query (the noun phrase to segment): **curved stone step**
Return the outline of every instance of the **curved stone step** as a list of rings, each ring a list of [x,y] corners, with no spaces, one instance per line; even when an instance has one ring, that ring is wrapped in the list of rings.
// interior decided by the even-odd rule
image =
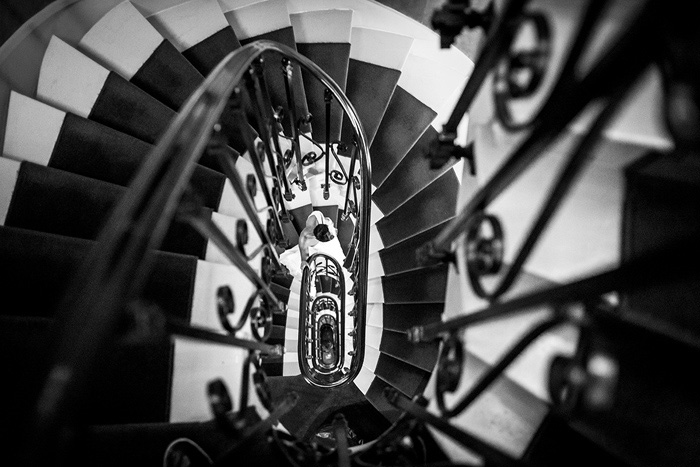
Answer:
[[[3,157],[20,161],[27,161],[122,186],[128,185],[154,146],[128,135],[96,122],[71,113],[67,113],[20,94],[13,92],[10,101],[3,153]],[[222,174],[198,165],[194,171],[191,183],[205,206],[230,215],[240,214],[239,204],[229,183]]]
[[[380,346],[380,351],[385,354],[409,364],[428,372],[432,372],[438,359],[439,342],[435,342],[415,344],[409,344],[406,334],[402,332],[384,330],[382,334],[382,338]]]
[[[4,225],[79,238],[96,239],[112,209],[126,192],[124,187],[28,162],[18,162],[0,157],[0,169],[6,178],[0,190],[0,198],[4,214],[0,221]],[[174,221],[165,235],[161,250],[196,256],[204,260],[230,264],[221,251],[211,242],[185,223]],[[230,238],[236,245],[236,233],[239,219],[226,216],[205,208],[205,212]],[[261,242],[253,232],[248,248],[254,248]]]
[[[438,140],[438,131],[431,125],[413,146],[406,155],[387,177],[385,181],[372,194],[372,200],[383,215],[388,215],[409,199],[416,195],[455,165],[456,161],[452,160],[439,169],[434,170],[430,168],[430,162],[428,158],[430,144]],[[474,178],[465,174],[467,178],[463,180],[461,165],[454,168],[454,174],[461,183],[470,183],[474,187],[478,184]]]
[[[411,398],[415,395],[423,392],[430,378],[430,371],[423,370],[413,365],[400,360],[382,352],[378,361],[375,373],[376,376],[402,392],[406,396]]]
[[[389,247],[434,227],[452,218],[455,212],[457,201],[456,197],[459,187],[459,183],[453,171],[448,171],[429,185],[419,193],[404,203],[390,214],[377,222],[371,229],[371,238],[370,253]]]
[[[229,53],[240,47],[240,43],[221,10],[217,2],[204,0],[192,0],[175,2],[149,2],[145,0],[140,0],[132,2],[160,34],[175,46],[179,52],[186,57],[202,75],[208,75],[215,66]]]
[[[431,303],[444,302],[447,283],[447,266],[442,265],[433,267],[421,269],[368,280],[367,299],[368,303],[400,304],[407,303]]]
[[[130,2],[125,1],[114,8],[97,22],[80,40],[78,47],[94,59],[120,75],[175,110],[179,109],[185,101],[203,81],[203,77],[197,70],[168,40],[164,39]]]
[[[424,325],[440,321],[445,307],[444,303],[436,302],[438,303],[429,303],[411,304],[407,303],[401,304],[389,304],[387,303],[373,306],[380,307],[382,317],[383,329],[390,331],[406,332],[410,327]]]
[[[351,44],[350,57],[347,75],[346,94],[358,113],[364,129],[368,144],[371,144],[399,79],[403,65],[413,42],[411,37],[366,28],[352,27],[350,40]],[[350,125],[344,120],[342,141],[352,141],[352,136]]]
[[[46,50],[42,64],[37,89],[37,98],[55,107],[98,122],[151,143],[155,142],[175,116],[175,112],[159,101],[117,74],[106,69],[58,38],[53,36]]]
[[[419,264],[417,260],[416,253],[417,249],[436,236],[445,226],[447,222],[443,222],[421,233],[408,238],[391,246],[369,255],[368,278],[370,279],[409,271],[422,268],[430,264]],[[435,261],[431,264],[436,264],[439,262]]]
[[[452,95],[459,91],[464,82],[464,75],[446,67],[442,67],[435,61],[412,54],[408,54],[395,90],[385,112],[371,147],[373,173],[372,178],[373,185],[380,186],[434,121],[443,107],[450,101]]]

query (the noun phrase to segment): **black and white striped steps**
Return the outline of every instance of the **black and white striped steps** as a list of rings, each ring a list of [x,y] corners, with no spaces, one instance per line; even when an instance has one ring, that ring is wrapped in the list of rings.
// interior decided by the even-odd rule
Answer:
[[[325,64],[326,71],[343,83],[362,120],[370,142],[375,189],[371,251],[370,310],[366,364],[355,384],[378,411],[393,420],[395,413],[383,400],[380,388],[391,383],[409,397],[423,390],[429,378],[436,349],[416,353],[400,349],[401,332],[412,325],[438,320],[444,296],[445,268],[418,269],[411,261],[414,246],[453,215],[455,194],[459,184],[457,172],[448,168],[439,173],[428,172],[424,145],[436,129],[430,125],[469,73],[469,61],[451,52],[448,58],[430,58],[437,44],[434,34],[372,2],[295,2],[269,1],[236,7],[235,2],[222,2],[220,11],[211,7],[213,3],[196,0],[162,8],[146,2],[123,3],[113,10],[77,41],[51,39],[35,99],[50,105],[52,137],[41,145],[43,165],[79,172],[79,168],[59,162],[58,154],[70,154],[73,141],[92,138],[91,148],[112,160],[123,159],[130,168],[146,154],[188,92],[228,52],[257,38],[277,38],[290,46],[292,36],[299,41],[299,50],[317,58],[328,51],[346,51]],[[204,402],[191,403],[191,394],[201,393],[205,381],[241,358],[225,350],[181,341],[176,342],[169,421],[209,418]],[[305,24],[336,16],[343,24],[337,37],[304,30]],[[284,333],[286,343],[291,343],[294,313],[298,317],[298,296],[293,290],[289,292],[290,308]],[[129,178],[118,168],[99,176],[97,171],[84,169],[82,175],[122,184]],[[323,101],[304,79],[303,87],[309,108],[323,109]],[[24,153],[5,153],[4,157],[37,162],[34,147]],[[314,123],[314,136],[320,140],[326,138],[319,120],[318,110]],[[208,307],[211,317],[202,316],[192,322],[214,325],[214,306]],[[283,361],[281,375],[294,368],[290,353]],[[312,200],[296,208],[305,212],[322,204]],[[71,78],[74,69],[85,70],[82,81]],[[121,105],[120,92],[133,104]],[[261,18],[275,18],[265,24],[252,22]],[[246,162],[245,155],[236,162],[240,167]],[[178,361],[178,349],[187,359]],[[61,173],[66,180],[77,176]],[[192,29],[193,23],[207,26]],[[341,128],[336,113],[333,121]],[[274,338],[281,339],[279,327]],[[433,39],[432,51],[426,44]],[[85,76],[97,77],[86,82]]]

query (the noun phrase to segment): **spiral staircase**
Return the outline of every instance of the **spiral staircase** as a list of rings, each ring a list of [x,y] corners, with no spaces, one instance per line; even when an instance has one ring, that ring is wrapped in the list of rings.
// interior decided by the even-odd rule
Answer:
[[[408,344],[406,330],[432,325],[480,308],[487,303],[462,284],[465,272],[453,263],[420,262],[414,252],[443,230],[522,138],[498,125],[488,90],[478,95],[469,118],[459,129],[476,143],[477,169],[453,160],[434,170],[426,156],[473,70],[472,61],[456,48],[439,49],[440,36],[399,12],[370,0],[156,0],[110,1],[65,0],[52,3],[23,26],[1,47],[0,140],[0,269],[5,297],[0,329],[0,360],[8,378],[0,385],[4,419],[2,437],[8,448],[19,443],[28,412],[39,395],[63,316],[55,316],[67,289],[80,290],[73,277],[102,237],[112,209],[129,196],[130,185],[150,161],[181,110],[228,54],[262,39],[284,45],[312,61],[335,82],[357,112],[370,154],[364,171],[372,185],[360,187],[372,196],[364,254],[366,277],[354,286],[362,291],[362,330],[346,326],[363,344],[351,382],[332,389],[310,385],[299,370],[300,275],[284,274],[268,277],[267,286],[285,310],[274,314],[261,361],[273,405],[251,395],[256,386],[246,378],[249,350],[214,341],[220,330],[221,289],[230,289],[231,321],[236,321],[256,288],[245,268],[265,276],[260,258],[251,258],[247,267],[233,262],[226,249],[180,216],[167,225],[139,306],[161,310],[169,323],[176,323],[181,337],[143,339],[128,333],[101,355],[88,390],[79,401],[82,430],[76,450],[64,454],[74,462],[104,465],[160,465],[167,445],[176,438],[191,438],[212,454],[226,453],[231,441],[212,419],[212,401],[205,392],[211,380],[221,379],[235,400],[247,400],[256,410],[237,407],[252,423],[268,416],[292,391],[298,395],[297,405],[280,415],[277,430],[308,441],[342,412],[355,440],[372,441],[401,419],[402,411],[386,399],[387,389],[413,401],[424,394],[432,401],[439,341]],[[671,143],[661,121],[658,75],[648,74],[606,135],[601,151],[541,243],[555,248],[538,250],[509,297],[563,282],[620,261],[619,233],[622,229],[623,168],[652,148],[667,150]],[[535,459],[552,466],[576,456],[575,465],[606,463],[624,465],[599,438],[595,443],[550,417],[546,382],[552,355],[573,353],[578,335],[569,328],[546,334],[453,423],[514,458]],[[284,175],[289,183],[299,173],[305,184],[291,182],[281,224],[287,241],[272,256],[293,252],[307,216],[315,209],[334,220],[348,269],[361,244],[356,237],[362,221],[345,201],[345,183],[324,194],[324,175],[332,171],[354,174],[346,154],[339,154],[329,168],[313,160],[288,167]],[[282,132],[291,135],[297,115],[303,155],[322,150],[324,143],[353,141],[352,119],[331,101],[319,80],[297,64],[288,69],[292,81],[284,82],[281,66],[266,58],[262,65],[273,103],[284,104],[286,83],[297,97],[278,121]],[[191,186],[208,222],[246,252],[260,252],[266,242],[227,172],[207,150],[192,170]],[[505,230],[516,239],[524,238],[530,208],[539,204],[553,169],[586,132],[590,119],[582,118],[568,128],[564,137],[493,209],[509,221]],[[514,340],[545,312],[537,309],[533,315],[500,320],[466,332],[467,354],[461,385],[466,388],[493,365]],[[265,187],[272,187],[272,167],[262,176],[246,133],[233,133],[226,150],[256,206],[266,205]],[[424,438],[427,460],[473,462],[474,454],[434,431]],[[287,462],[252,443],[243,453],[254,463]],[[563,25],[571,9],[543,1]],[[567,39],[554,40],[554,58],[561,60]],[[254,342],[247,325],[235,337]],[[274,355],[274,345],[285,347],[284,355]],[[208,330],[186,336],[185,328]],[[284,143],[294,152],[294,137]],[[547,74],[544,90],[555,79]]]
[[[462,173],[450,166],[438,171],[428,171],[425,143],[437,132],[431,124],[450,104],[471,70],[471,61],[455,49],[440,53],[434,33],[391,9],[371,2],[220,2],[197,0],[187,2],[58,2],[43,10],[8,42],[9,65],[28,43],[41,42],[40,59],[12,73],[25,83],[10,78],[4,96],[2,177],[3,235],[3,275],[8,293],[7,303],[21,303],[21,297],[36,297],[28,306],[6,308],[3,314],[3,362],[16,377],[3,388],[9,419],[18,419],[35,393],[57,305],[75,270],[95,242],[112,207],[125,195],[129,182],[189,96],[226,55],[243,45],[262,39],[273,40],[293,48],[317,63],[344,90],[359,114],[370,147],[373,187],[364,361],[353,383],[333,391],[313,390],[301,378],[297,359],[299,280],[271,284],[277,296],[289,305],[285,317],[276,316],[268,344],[284,344],[286,355],[263,359],[274,398],[290,390],[302,391],[301,405],[314,413],[293,410],[281,419],[284,429],[308,437],[329,415],[344,411],[352,428],[364,439],[373,439],[399,416],[381,394],[388,385],[411,397],[424,391],[437,357],[437,343],[406,347],[405,328],[441,320],[447,276],[447,267],[418,268],[411,251],[453,215]],[[204,393],[208,381],[222,377],[237,400],[241,364],[247,351],[181,338],[151,346],[118,346],[102,361],[88,399],[87,422],[98,431],[208,421],[212,416]],[[144,295],[172,317],[216,330],[216,289],[229,284],[237,309],[243,307],[254,288],[214,245],[177,220],[169,228]],[[244,214],[226,178],[203,158],[192,182],[215,224],[233,238]],[[337,222],[344,251],[350,248],[350,235],[343,235],[342,202],[324,199],[318,178],[306,172],[308,192],[298,190],[287,206],[293,217],[287,248],[293,247],[310,209],[320,210]],[[324,142],[324,93],[307,75],[303,83],[295,76],[299,115],[313,114],[313,139]],[[333,141],[352,133],[349,122],[333,109]],[[235,165],[240,174],[255,173],[247,156],[239,156]],[[254,250],[261,240],[252,234],[247,247]]]

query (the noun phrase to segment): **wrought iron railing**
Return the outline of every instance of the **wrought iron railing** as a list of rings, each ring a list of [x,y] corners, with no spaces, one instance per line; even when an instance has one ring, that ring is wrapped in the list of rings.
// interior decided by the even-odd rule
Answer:
[[[491,85],[496,123],[507,132],[526,132],[496,172],[475,193],[439,234],[416,251],[420,263],[455,262],[465,274],[460,277],[476,296],[491,302],[485,308],[441,322],[407,329],[408,340],[415,343],[441,340],[442,347],[436,370],[435,394],[439,415],[426,410],[420,399],[411,402],[392,389],[384,394],[393,405],[442,432],[478,455],[489,465],[527,465],[470,434],[449,421],[469,408],[535,340],[551,329],[564,325],[576,327],[580,335],[574,356],[557,356],[551,364],[548,386],[555,414],[583,422],[589,433],[613,433],[621,412],[614,409],[617,399],[623,398],[620,391],[629,391],[631,378],[624,355],[630,345],[643,349],[650,342],[664,342],[655,351],[686,363],[699,361],[698,342],[653,320],[638,320],[620,310],[621,304],[608,296],[677,281],[697,281],[700,275],[694,265],[700,259],[697,234],[670,245],[659,244],[655,250],[622,262],[621,266],[568,283],[508,299],[503,298],[521,276],[525,263],[560,205],[594,154],[597,142],[641,77],[654,63],[663,63],[666,90],[685,84],[685,72],[697,77],[699,68],[688,64],[682,53],[666,55],[663,47],[690,47],[699,37],[683,18],[682,8],[657,1],[637,2],[622,14],[618,4],[616,19],[622,27],[602,49],[596,36],[615,2],[593,0],[583,5],[581,16],[574,21],[574,35],[562,65],[552,63],[551,24],[546,12],[526,0],[505,1],[497,15],[492,8],[479,12],[467,1],[450,0],[434,16],[434,26],[441,30],[444,46],[451,43],[464,26],[486,28],[484,46],[455,109],[430,149],[431,167],[439,167],[456,158],[467,158],[474,172],[474,145],[456,146],[457,127],[484,86]],[[595,119],[566,159],[546,199],[510,264],[504,261],[504,228],[499,218],[488,210],[492,203],[535,163],[583,111],[592,111]],[[519,339],[471,387],[452,407],[447,405],[447,395],[458,391],[465,364],[465,344],[461,334],[472,326],[544,308],[552,311]],[[545,73],[559,73],[543,104],[525,119],[516,120],[510,106],[518,99],[532,96],[541,88]],[[679,119],[668,118],[669,130],[675,137],[676,157],[698,154],[697,126],[693,136]],[[635,379],[638,394],[654,394],[656,381]],[[628,455],[619,436],[612,435],[599,441]],[[514,45],[519,33],[526,28],[530,31],[529,49]],[[653,435],[654,421],[636,427],[635,434]],[[644,337],[631,344],[625,334]],[[678,113],[667,101],[667,115]],[[494,286],[486,287],[485,278]]]
[[[231,418],[233,405],[223,385],[213,381],[208,390],[216,422],[233,442],[215,465],[229,464],[248,445],[267,442],[281,454],[276,462],[303,465],[399,465],[426,464],[418,454],[426,426],[436,428],[482,458],[482,465],[530,465],[528,460],[516,459],[453,423],[456,416],[468,409],[530,344],[545,332],[559,326],[572,326],[581,331],[575,355],[553,359],[549,374],[550,401],[556,414],[594,423],[619,423],[612,411],[621,392],[636,384],[647,402],[667,394],[643,392],[647,381],[629,376],[628,367],[645,345],[669,358],[668,364],[680,370],[663,373],[673,378],[697,367],[700,346],[696,341],[620,312],[619,305],[606,299],[606,293],[631,291],[681,278],[698,280],[700,252],[697,235],[625,261],[617,268],[507,300],[503,298],[512,287],[550,219],[585,166],[603,129],[609,124],[638,77],[655,61],[663,63],[666,88],[673,98],[665,105],[677,153],[698,157],[700,118],[685,105],[697,104],[699,67],[689,52],[699,43],[697,28],[685,19],[694,17],[690,6],[651,0],[637,3],[625,13],[622,31],[590,62],[593,39],[612,2],[591,0],[576,21],[575,37],[546,101],[531,117],[517,121],[508,109],[511,100],[531,95],[541,86],[543,75],[552,71],[549,20],[526,0],[508,0],[498,12],[488,8],[483,14],[470,8],[467,0],[451,0],[442,19],[446,37],[458,34],[464,24],[488,29],[484,47],[459,102],[432,149],[432,165],[437,166],[454,157],[474,158],[474,146],[455,146],[456,128],[490,74],[494,77],[495,112],[504,130],[529,132],[496,173],[472,197],[451,223],[417,253],[425,264],[446,260],[459,262],[473,291],[491,303],[483,309],[442,322],[406,330],[411,343],[441,339],[442,346],[434,380],[438,413],[428,410],[423,396],[410,400],[391,388],[385,392],[387,399],[403,413],[381,437],[349,455],[344,421],[339,416],[333,426],[337,444],[334,451],[299,441],[271,426],[297,402],[294,394],[274,401],[261,364],[261,355],[280,355],[281,347],[266,345],[272,314],[284,308],[270,287],[271,277],[284,272],[275,246],[287,246],[284,225],[290,218],[283,202],[305,187],[304,166],[320,163],[324,170],[323,197],[328,199],[333,182],[345,183],[344,215],[356,217],[347,265],[356,287],[350,316],[355,320],[356,349],[363,350],[364,337],[370,192],[368,153],[358,118],[335,84],[305,58],[278,44],[261,42],[244,47],[222,62],[190,100],[143,167],[123,201],[119,204],[64,301],[55,334],[60,336],[54,361],[31,418],[32,429],[23,452],[35,466],[53,461],[88,384],[93,368],[125,315],[150,325],[148,336],[176,334],[249,349],[249,356],[243,368],[239,415],[248,404],[248,386],[251,373],[258,397],[271,414],[265,420],[252,422],[238,415]],[[219,289],[219,314],[225,332],[199,328],[169,318],[137,300],[153,265],[153,251],[160,243],[171,220],[179,215],[215,243],[256,288],[237,324],[227,322],[233,308],[230,290]],[[503,228],[499,219],[488,211],[489,205],[535,162],[579,114],[596,103],[594,122],[568,158],[521,247],[496,287],[486,289],[482,280],[505,269]],[[202,215],[193,195],[187,193],[187,182],[201,153],[206,152],[221,164],[264,247],[247,253],[243,231],[234,242]],[[527,332],[451,407],[445,395],[457,392],[464,367],[464,345],[460,333],[468,327],[525,312],[535,307],[551,309],[550,314]],[[295,65],[302,66],[327,85],[326,106],[336,99],[358,134],[353,142],[311,141],[308,134],[309,117],[297,115],[292,82]],[[269,51],[281,55],[287,115],[273,110],[259,58]],[[235,137],[249,153],[256,176],[242,181],[232,161],[228,144]],[[534,31],[535,40],[530,51],[512,48],[521,27]],[[315,266],[304,273],[302,307],[305,323],[310,293]],[[311,357],[301,364],[307,373],[319,366],[311,336]],[[235,336],[248,323],[253,325],[255,340]],[[219,118],[226,114],[234,116],[235,134]],[[299,334],[299,356],[306,358],[306,335]],[[253,200],[258,187],[267,205],[261,210]],[[627,356],[615,355],[616,341],[625,341]],[[363,356],[353,356],[350,372],[361,367]],[[261,257],[261,273],[249,266],[250,259]],[[259,212],[267,212],[267,222],[259,221]],[[639,432],[647,427],[629,426]],[[670,406],[683,411],[684,404]]]
[[[290,245],[285,229],[291,224],[285,201],[293,198],[291,182],[304,189],[304,157],[302,140],[319,147],[308,135],[308,116],[296,120],[292,86],[288,86],[287,103],[273,109],[262,60],[279,60],[279,71],[288,85],[299,66],[326,86],[327,111],[331,101],[340,106],[354,131],[353,140],[346,143],[327,140],[317,159],[325,158],[325,199],[333,185],[346,196],[339,208],[345,220],[353,223],[349,274],[358,285],[353,307],[356,313],[358,351],[349,370],[357,372],[362,364],[370,208],[369,159],[367,145],[358,117],[339,87],[318,66],[288,47],[269,41],[260,41],[241,48],[226,57],[192,95],[145,162],[123,199],[116,207],[61,304],[54,332],[58,339],[50,369],[31,414],[26,445],[19,456],[29,465],[44,465],[64,452],[65,432],[78,417],[81,397],[88,391],[95,366],[114,338],[123,338],[125,319],[139,328],[139,335],[150,341],[177,336],[247,349],[250,357],[242,372],[241,411],[247,407],[250,368],[254,368],[253,380],[260,400],[270,411],[270,418],[247,428],[249,434],[265,431],[296,403],[294,395],[274,404],[261,363],[262,356],[283,356],[283,346],[267,344],[274,314],[286,312],[286,304],[274,294],[271,284],[275,277],[290,277],[278,253]],[[228,321],[235,310],[232,291],[226,285],[217,291],[218,314],[222,329],[205,328],[169,317],[156,307],[142,302],[139,297],[154,266],[154,252],[158,249],[172,220],[185,221],[215,245],[253,286],[254,291],[235,323]],[[200,157],[218,165],[232,186],[252,228],[263,245],[247,252],[247,224],[239,222],[235,237],[230,239],[206,213],[188,183]],[[247,157],[256,172],[243,179],[234,162],[236,157]],[[285,110],[291,119],[291,135],[286,135],[280,121]],[[245,434],[246,422],[240,419],[231,427],[235,433]],[[213,400],[225,400],[220,384],[213,384]],[[293,160],[297,161],[298,179],[289,180]],[[246,324],[250,325],[254,339],[240,336]],[[257,206],[255,199],[259,189],[265,206]],[[212,402],[216,410],[231,411],[231,406],[220,407]],[[230,424],[229,417],[220,417],[222,425]],[[355,374],[346,374],[343,382],[349,382]],[[238,156],[233,147],[247,152]]]

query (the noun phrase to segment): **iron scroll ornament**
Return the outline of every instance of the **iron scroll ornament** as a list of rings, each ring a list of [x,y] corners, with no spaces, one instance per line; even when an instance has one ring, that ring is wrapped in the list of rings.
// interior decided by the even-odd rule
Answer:
[[[534,28],[535,42],[534,46],[526,50],[515,50],[511,48],[507,54],[503,56],[496,66],[494,72],[493,95],[496,115],[503,127],[510,131],[516,131],[528,128],[534,123],[536,115],[521,122],[516,121],[509,107],[509,102],[516,99],[531,97],[541,86],[551,61],[552,42],[551,31],[548,20],[541,12],[528,12],[521,15],[517,21],[519,30],[524,30],[530,25]]]

